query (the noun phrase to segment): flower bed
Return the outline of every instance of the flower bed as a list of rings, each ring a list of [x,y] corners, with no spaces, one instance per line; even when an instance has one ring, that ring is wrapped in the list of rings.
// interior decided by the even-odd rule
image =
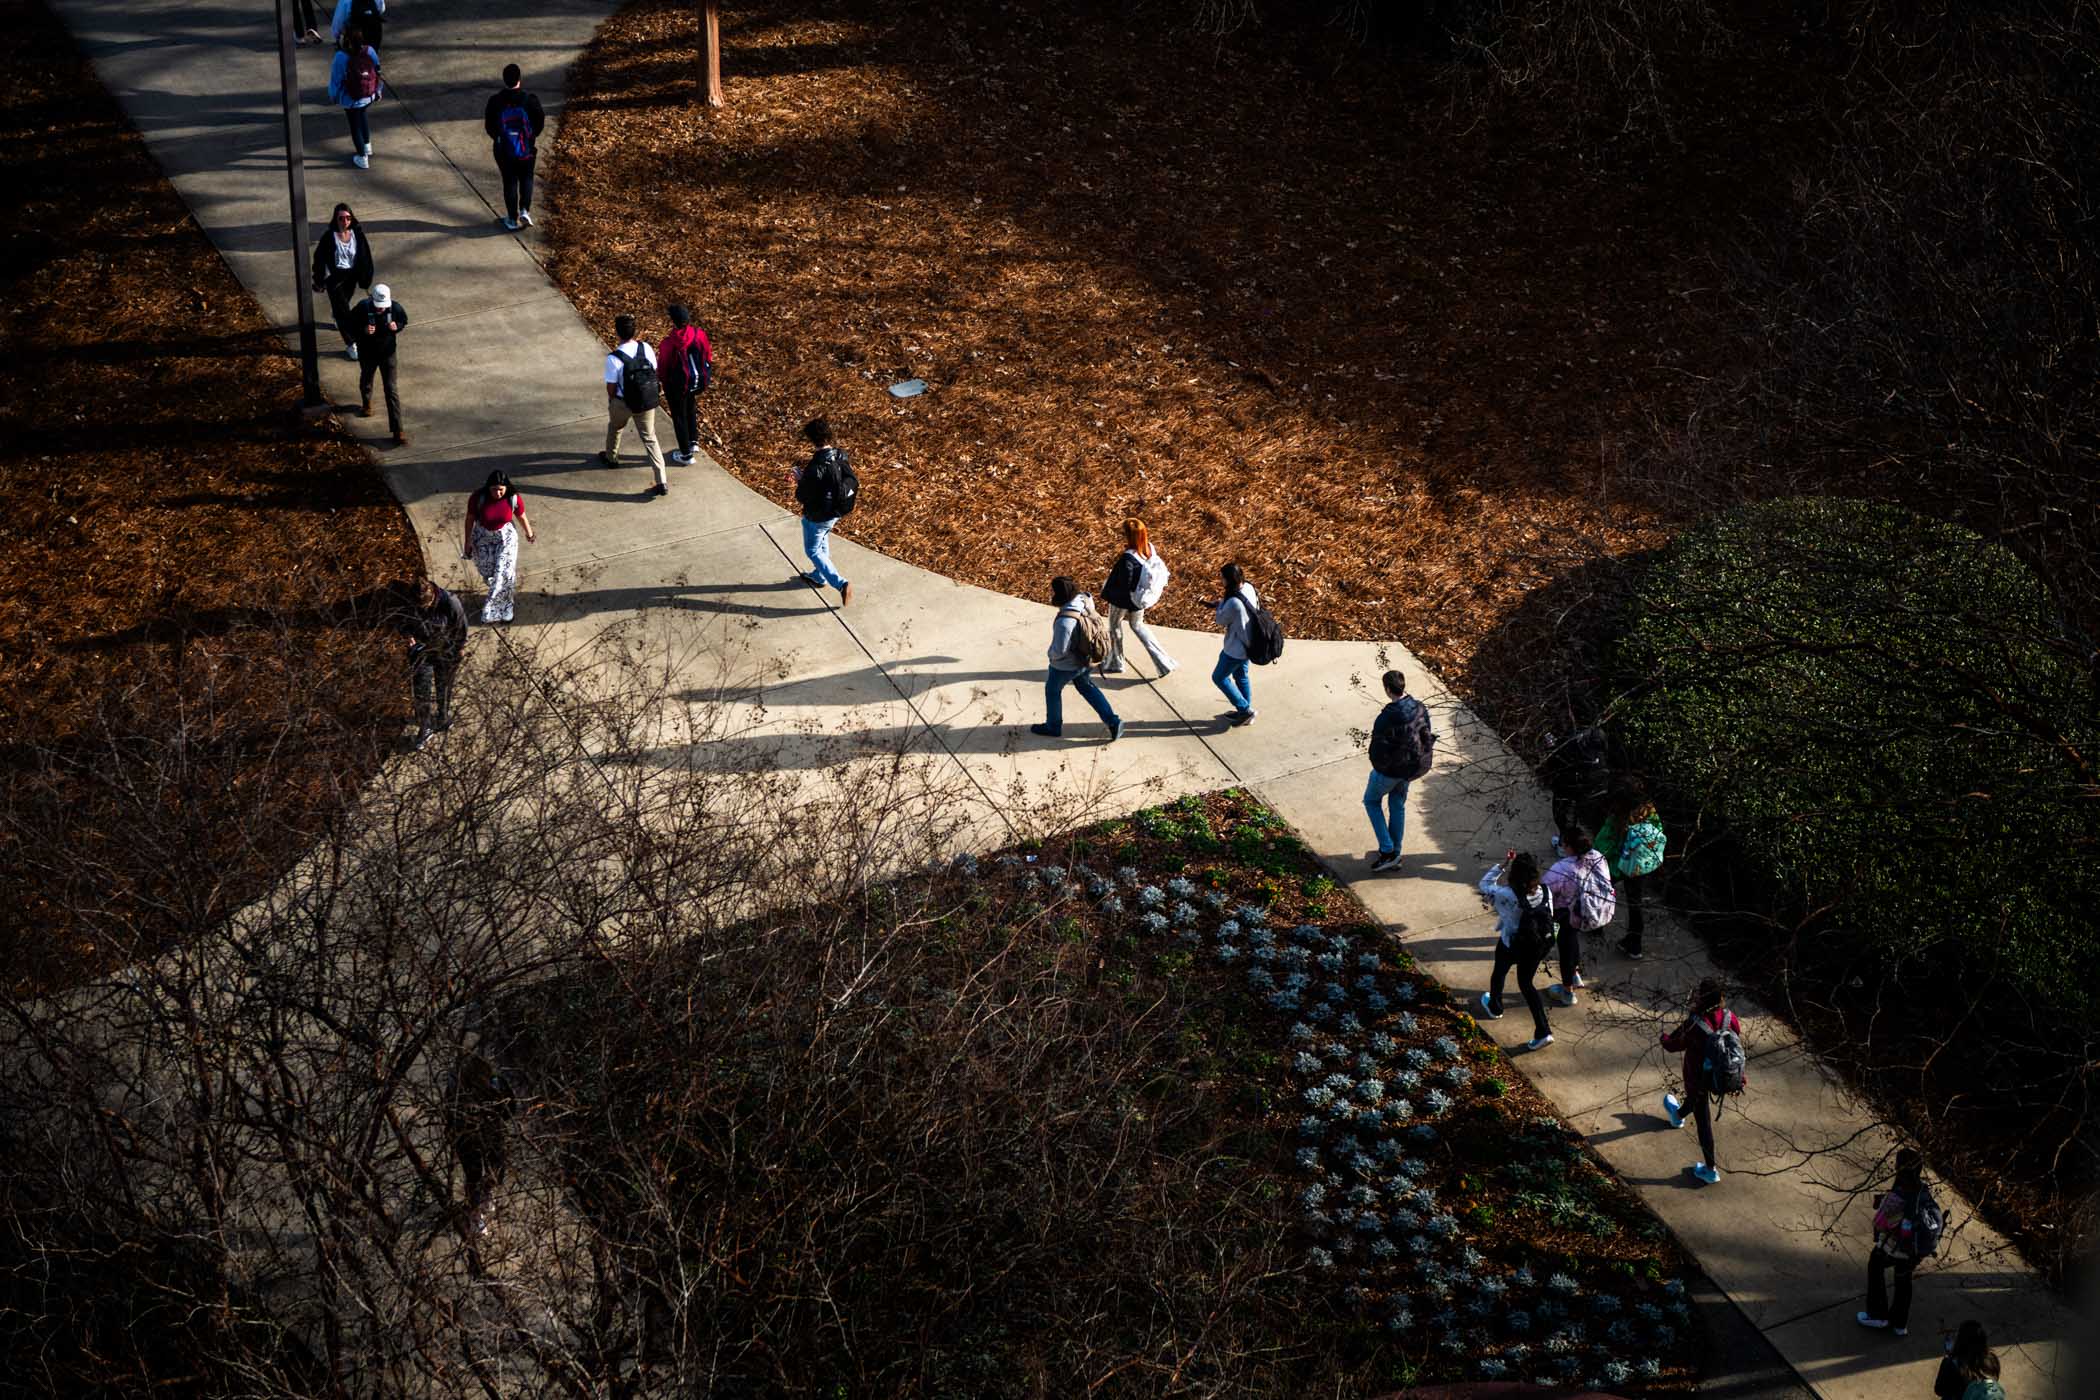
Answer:
[[[766,1356],[766,1382],[799,1386],[823,1380],[1018,1395],[1115,1374],[1119,1390],[1273,1394],[1283,1384],[1367,1391],[1437,1379],[1517,1379],[1641,1391],[1685,1385],[1696,1369],[1681,1255],[1658,1222],[1587,1151],[1475,1024],[1327,877],[1277,816],[1235,789],[1167,806],[875,889],[858,908],[805,911],[670,954],[663,966],[536,988],[522,1006],[545,1123],[579,1125],[546,1136],[576,1199],[618,1248],[622,1271],[656,1289],[674,1260],[695,1346]]]

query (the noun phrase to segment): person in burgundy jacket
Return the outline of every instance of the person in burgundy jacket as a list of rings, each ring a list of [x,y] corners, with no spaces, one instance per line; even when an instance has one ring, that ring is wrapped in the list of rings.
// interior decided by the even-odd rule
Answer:
[[[1672,1128],[1680,1127],[1688,1113],[1695,1121],[1703,1158],[1689,1169],[1696,1178],[1709,1185],[1719,1182],[1712,1121],[1713,1113],[1711,1080],[1705,1066],[1711,1038],[1725,1030],[1742,1036],[1741,1020],[1725,1006],[1724,992],[1717,980],[1705,979],[1697,986],[1686,1021],[1660,1038],[1665,1051],[1681,1051],[1685,1098],[1665,1093],[1664,1106]]]
[[[667,458],[676,464],[691,465],[697,450],[697,396],[710,385],[712,373],[712,351],[708,336],[692,319],[687,306],[672,303],[666,310],[673,329],[657,345],[657,360],[663,400],[673,424],[678,446]]]

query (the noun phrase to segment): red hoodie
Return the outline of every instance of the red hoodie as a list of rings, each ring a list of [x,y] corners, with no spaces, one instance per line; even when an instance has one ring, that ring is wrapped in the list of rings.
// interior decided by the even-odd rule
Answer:
[[[689,325],[671,330],[658,344],[656,350],[659,372],[665,384],[674,387],[685,387],[685,368],[688,348],[692,349],[694,358],[704,366],[712,363],[711,343],[698,325]]]
[[[1683,1078],[1689,1092],[1695,1086],[1708,1082],[1700,1073],[1707,1037],[1702,1031],[1732,1030],[1740,1037],[1742,1033],[1741,1024],[1735,1013],[1723,1007],[1701,1016],[1690,1017],[1675,1030],[1661,1036],[1661,1046],[1667,1051],[1683,1051]],[[1702,1033],[1694,1034],[1695,1026],[1701,1027]]]

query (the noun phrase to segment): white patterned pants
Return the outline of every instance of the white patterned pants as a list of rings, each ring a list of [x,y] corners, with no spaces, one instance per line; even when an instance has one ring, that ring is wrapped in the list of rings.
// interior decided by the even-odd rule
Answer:
[[[474,563],[489,590],[480,615],[480,622],[509,622],[512,618],[519,548],[517,527],[510,522],[492,531],[475,524],[472,551]]]
[[[1124,664],[1122,634],[1123,625],[1127,619],[1131,631],[1146,650],[1159,674],[1163,675],[1175,669],[1177,664],[1166,652],[1145,622],[1143,609],[1124,609],[1111,605],[1108,610],[1110,644],[1106,667],[1111,671],[1121,670]]]

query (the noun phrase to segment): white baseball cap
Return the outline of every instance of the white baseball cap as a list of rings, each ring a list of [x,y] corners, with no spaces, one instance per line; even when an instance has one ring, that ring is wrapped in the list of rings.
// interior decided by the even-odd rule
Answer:
[[[371,289],[371,298],[375,308],[384,309],[390,307],[392,300],[391,288],[385,284],[374,284]]]

